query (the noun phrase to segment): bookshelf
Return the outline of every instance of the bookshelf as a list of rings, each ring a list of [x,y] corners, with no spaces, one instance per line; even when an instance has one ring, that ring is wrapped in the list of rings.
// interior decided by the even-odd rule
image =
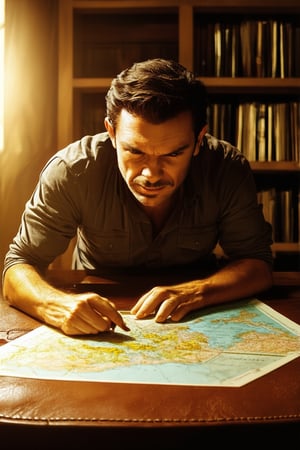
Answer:
[[[273,252],[281,265],[290,259],[293,270],[300,270],[300,187],[300,60],[296,59],[296,50],[300,45],[300,0],[255,0],[106,0],[59,0],[59,81],[58,104],[58,143],[59,149],[85,134],[103,131],[104,98],[112,78],[120,71],[135,61],[155,57],[173,58],[195,72],[207,87],[212,107],[209,111],[211,132],[221,138],[225,138],[242,147],[252,134],[254,144],[259,146],[256,156],[250,155],[249,160],[255,175],[259,195],[265,199],[273,195],[273,200],[278,203],[277,212],[272,212],[276,230]],[[225,131],[222,127],[224,114],[231,127]],[[263,115],[263,121],[259,121],[259,134],[253,127]],[[289,233],[282,232],[284,221],[289,229]],[[252,120],[245,120],[250,108]],[[237,128],[241,117],[243,125],[239,132]],[[269,208],[269,200],[265,202],[264,209]]]

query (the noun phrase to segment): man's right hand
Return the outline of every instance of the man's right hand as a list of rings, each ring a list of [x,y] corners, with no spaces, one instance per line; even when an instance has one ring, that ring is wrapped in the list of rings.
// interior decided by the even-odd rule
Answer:
[[[117,326],[126,331],[129,331],[121,315],[117,310],[114,304],[107,299],[102,297],[95,293],[91,292],[76,294],[62,294],[61,302],[53,304],[49,304],[49,308],[47,312],[47,321],[61,329],[66,335],[73,335],[96,334],[100,332],[104,332],[115,328]]]
[[[8,303],[33,317],[50,325],[60,329],[67,335],[74,335],[95,334],[113,329],[117,326],[126,331],[129,331],[121,315],[117,310],[114,304],[107,299],[93,292],[79,293],[71,293],[58,289],[47,282],[36,269],[36,268],[28,264],[15,264],[7,270],[4,277],[3,290],[3,295]]]

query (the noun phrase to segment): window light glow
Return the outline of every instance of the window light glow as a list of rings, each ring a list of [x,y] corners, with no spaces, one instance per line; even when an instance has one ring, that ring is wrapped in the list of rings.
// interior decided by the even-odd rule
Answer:
[[[5,21],[5,0],[0,0],[0,151],[2,151],[4,146],[4,43]]]

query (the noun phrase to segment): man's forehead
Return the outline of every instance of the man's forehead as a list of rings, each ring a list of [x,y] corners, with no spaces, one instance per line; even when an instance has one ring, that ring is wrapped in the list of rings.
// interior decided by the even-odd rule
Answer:
[[[122,120],[117,128],[116,133],[117,145],[125,150],[137,150],[149,154],[164,155],[181,150],[183,151],[194,143],[194,135],[192,126],[188,126],[188,120],[184,125],[182,120],[172,119],[166,122],[159,124],[152,124],[137,116],[128,117],[126,113],[125,113]]]
[[[177,118],[181,118],[185,117],[189,122],[193,122],[193,115],[191,111],[189,110],[184,110],[174,115],[171,114],[170,117],[160,121],[159,120],[157,116],[157,120],[153,119],[147,118],[147,114],[146,114],[128,111],[126,108],[122,108],[118,116],[118,121],[131,120],[141,120],[152,124],[155,125],[166,123],[171,120],[173,120]]]
[[[134,135],[141,138],[147,137],[147,140],[150,135],[152,139],[156,137],[166,139],[172,139],[172,137],[189,134],[193,132],[193,121],[191,113],[188,111],[183,112],[161,123],[153,123],[148,121],[142,117],[131,113],[124,109],[122,109],[117,123],[116,132],[128,135]]]

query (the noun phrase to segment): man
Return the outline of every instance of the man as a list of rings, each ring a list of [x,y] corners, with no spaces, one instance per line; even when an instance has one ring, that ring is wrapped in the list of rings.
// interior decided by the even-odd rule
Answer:
[[[227,142],[218,140],[207,133],[207,102],[205,87],[182,66],[172,61],[154,59],[135,64],[114,78],[107,94],[107,116],[105,120],[106,133],[85,137],[55,154],[42,171],[38,184],[24,211],[20,228],[6,256],[3,278],[3,294],[10,304],[70,335],[98,333],[118,326],[127,329],[122,317],[112,302],[96,293],[68,293],[51,286],[43,277],[43,272],[56,257],[64,252],[73,236],[78,236],[74,257],[74,268],[101,273],[102,269],[118,269],[125,272],[137,268],[147,273],[154,269],[168,268],[172,271],[181,267],[199,267],[199,276],[175,285],[157,286],[143,295],[131,310],[138,320],[155,313],[155,321],[164,322],[168,319],[178,321],[191,311],[249,296],[270,287],[272,283],[271,227],[264,219],[256,198],[256,190],[249,164],[240,152]],[[227,264],[203,277],[201,270],[211,267],[215,248],[219,243],[228,259]]]

